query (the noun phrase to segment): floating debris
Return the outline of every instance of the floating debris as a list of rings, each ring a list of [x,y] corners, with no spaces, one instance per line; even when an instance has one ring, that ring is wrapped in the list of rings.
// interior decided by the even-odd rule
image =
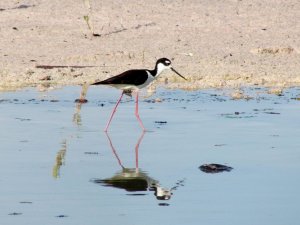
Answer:
[[[250,114],[250,116],[248,113],[248,115],[244,112],[235,112],[233,113],[227,113],[219,114],[222,116],[226,118],[233,119],[248,118],[252,118],[256,116]]]
[[[14,212],[12,213],[7,214],[13,216],[21,215],[23,214],[18,212]]]
[[[263,112],[266,114],[272,114],[277,115],[281,113],[276,112]]]
[[[98,155],[100,153],[98,152],[84,152],[84,154],[91,155]]]
[[[234,168],[225,165],[217,164],[204,164],[199,167],[200,170],[206,173],[217,173],[227,171],[225,172],[229,172]]]
[[[300,101],[300,97],[295,97],[297,98],[292,98],[290,99],[295,100]]]
[[[19,118],[17,117],[14,119],[19,120],[23,122],[24,121],[31,121],[31,119],[23,118]]]
[[[144,100],[144,102],[151,103],[161,103],[163,100],[164,102],[164,100],[160,98],[158,98],[154,99]]]
[[[73,102],[78,103],[86,103],[89,101],[86,99],[75,99],[75,101]]]
[[[226,146],[226,144],[216,144],[213,146],[218,147]]]
[[[156,124],[167,124],[167,121],[155,121]]]
[[[6,102],[10,102],[10,100],[8,99],[0,99],[0,103]]]
[[[62,214],[62,215],[55,216],[58,218],[64,218],[69,216],[65,215]]]

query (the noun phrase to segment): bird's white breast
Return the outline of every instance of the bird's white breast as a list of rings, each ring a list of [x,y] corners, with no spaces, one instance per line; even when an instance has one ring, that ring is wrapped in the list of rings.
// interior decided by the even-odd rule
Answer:
[[[146,71],[148,76],[147,80],[141,85],[136,86],[140,89],[143,88],[147,86],[153,81],[154,81],[156,77],[153,77],[149,71]]]

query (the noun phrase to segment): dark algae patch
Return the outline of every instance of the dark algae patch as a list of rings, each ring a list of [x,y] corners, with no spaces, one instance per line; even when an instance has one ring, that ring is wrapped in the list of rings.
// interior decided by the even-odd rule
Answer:
[[[75,101],[73,102],[78,103],[86,103],[89,101],[86,99],[75,99]]]
[[[206,173],[214,173],[225,172],[229,172],[234,168],[225,165],[219,164],[204,164],[199,167],[200,170]]]
[[[65,215],[62,214],[55,217],[60,218],[65,218],[69,216]]]
[[[167,121],[155,121],[156,124],[167,124]]]
[[[13,213],[9,213],[8,215],[13,216],[22,215],[22,213],[18,212],[11,212]]]

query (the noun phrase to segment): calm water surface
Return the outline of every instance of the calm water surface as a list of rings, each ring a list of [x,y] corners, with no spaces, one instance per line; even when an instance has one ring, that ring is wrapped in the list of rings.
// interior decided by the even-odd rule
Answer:
[[[295,99],[300,89],[290,89],[285,91],[283,96],[265,95],[262,89],[247,90],[256,99],[235,101],[226,96],[226,91],[214,91],[210,90],[189,92],[159,89],[155,95],[140,101],[140,115],[148,132],[142,133],[134,114],[134,102],[129,97],[124,99],[120,105],[107,135],[103,130],[115,102],[119,96],[119,91],[111,88],[90,88],[87,95],[88,103],[80,106],[73,102],[80,94],[80,87],[68,87],[62,89],[41,93],[31,89],[0,94],[0,224],[6,225],[19,224],[53,224],[92,225],[97,224],[118,225],[213,224],[241,224],[245,225],[262,224],[280,225],[297,224],[300,219],[299,209],[300,195],[300,143],[299,139],[300,129],[299,101]],[[208,163],[218,163],[233,167],[231,172],[208,174],[199,170],[199,166]],[[153,102],[157,98],[161,98],[162,102]]]

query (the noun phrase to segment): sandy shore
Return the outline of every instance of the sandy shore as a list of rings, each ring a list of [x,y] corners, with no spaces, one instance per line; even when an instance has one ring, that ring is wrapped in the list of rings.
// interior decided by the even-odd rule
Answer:
[[[194,1],[168,0],[130,1],[58,0],[31,0],[23,1],[1,0],[0,5],[0,90],[14,89],[29,86],[36,86],[42,89],[50,86],[88,83],[114,75],[131,68],[153,68],[156,58],[167,57],[173,60],[174,67],[190,80],[188,82],[182,81],[171,73],[164,74],[157,83],[166,83],[167,87],[193,89],[215,87],[238,87],[242,85],[256,85],[280,88],[300,85],[300,5],[298,0],[256,0],[252,1],[234,0],[210,0]],[[59,68],[55,66],[76,66]]]

